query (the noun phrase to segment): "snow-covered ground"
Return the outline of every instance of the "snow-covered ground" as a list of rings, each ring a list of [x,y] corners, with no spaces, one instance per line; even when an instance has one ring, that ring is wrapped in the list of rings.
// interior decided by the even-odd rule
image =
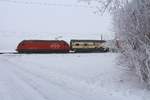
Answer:
[[[127,69],[120,66],[116,64],[118,53],[87,53],[83,54],[82,53],[78,54],[0,54],[0,100],[149,100],[150,96],[150,92],[143,87],[140,83],[137,77],[131,74]],[[55,1],[55,3],[72,4],[71,2],[78,0],[30,0],[30,2],[41,2],[42,5],[36,4],[30,4],[27,0],[26,4],[20,3],[19,4],[13,0],[0,0],[6,2],[1,2],[0,10],[1,14],[0,19],[1,19],[0,30],[0,52],[14,52],[19,42],[23,40],[34,39],[57,40],[65,40],[69,43],[70,39],[101,39],[101,34],[103,34],[103,39],[110,40],[115,37],[105,28],[109,26],[110,20],[111,18],[108,16],[102,17],[98,15],[93,14],[93,9],[83,8],[79,8],[70,7],[72,8],[43,6],[44,2],[49,2]]]
[[[142,87],[139,82],[136,76],[131,75],[131,73],[124,68],[116,64],[116,59],[119,54],[113,53],[92,53],[88,54],[14,54],[12,55],[8,54],[4,54],[0,55],[0,100],[149,100],[150,96],[150,92]]]

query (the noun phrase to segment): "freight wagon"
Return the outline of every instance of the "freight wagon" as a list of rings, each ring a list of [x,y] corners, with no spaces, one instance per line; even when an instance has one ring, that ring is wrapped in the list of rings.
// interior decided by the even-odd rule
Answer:
[[[109,48],[105,46],[106,41],[102,40],[71,40],[70,43],[70,49],[75,52],[108,52],[109,50]]]
[[[25,40],[23,41],[18,45],[16,50],[20,53],[68,53],[70,49],[69,44],[64,41],[60,40],[61,41],[57,40]]]

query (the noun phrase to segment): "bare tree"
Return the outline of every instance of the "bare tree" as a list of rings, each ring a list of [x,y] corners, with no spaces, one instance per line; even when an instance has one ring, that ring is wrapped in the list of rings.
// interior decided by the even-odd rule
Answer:
[[[107,11],[111,12],[116,11],[116,10],[121,8],[125,6],[127,4],[129,4],[127,3],[131,0],[78,0],[80,1],[87,2],[89,4],[97,4],[95,5],[97,9],[100,13],[103,13]]]

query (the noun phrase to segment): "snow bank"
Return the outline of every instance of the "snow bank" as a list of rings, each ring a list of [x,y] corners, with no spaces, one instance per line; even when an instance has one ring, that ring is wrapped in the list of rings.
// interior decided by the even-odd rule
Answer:
[[[20,54],[12,55],[8,54],[0,55],[0,71],[1,69],[0,78],[0,99],[3,100],[63,100],[120,100],[149,100],[149,92],[140,85],[138,80],[136,76],[130,75],[132,74],[116,64],[116,58],[118,54],[106,53],[91,53],[89,54]]]

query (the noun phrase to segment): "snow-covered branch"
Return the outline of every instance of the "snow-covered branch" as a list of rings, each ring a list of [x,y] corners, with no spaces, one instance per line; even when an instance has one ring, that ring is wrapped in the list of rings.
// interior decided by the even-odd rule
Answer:
[[[150,85],[150,40],[149,36],[150,38],[149,32],[150,34],[150,1],[148,0],[131,0],[133,1],[127,4],[127,5],[122,8],[124,9],[118,9],[114,15],[114,27],[117,34],[116,34],[118,39],[119,38],[120,40],[125,42],[126,43],[122,43],[122,48],[124,52],[122,54],[124,57],[121,58],[127,66],[130,67],[134,68],[137,74],[141,79],[143,81]]]
[[[147,83],[150,87],[150,0],[79,0],[81,1],[88,2],[88,4],[97,4],[96,6],[99,12],[104,13],[105,11],[109,11],[112,12],[114,20],[114,30],[116,34],[116,37],[121,43],[122,54],[121,54],[120,58],[124,64],[125,65],[133,70],[134,69],[133,73],[134,72],[139,76],[142,81]]]

